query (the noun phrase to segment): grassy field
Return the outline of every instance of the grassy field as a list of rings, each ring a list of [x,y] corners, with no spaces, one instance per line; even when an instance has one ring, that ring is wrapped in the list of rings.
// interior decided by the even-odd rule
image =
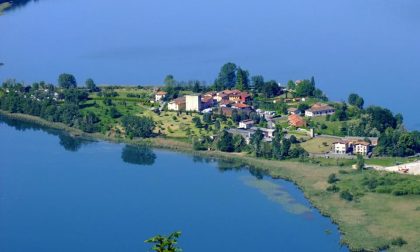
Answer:
[[[301,145],[307,152],[315,154],[321,154],[328,153],[332,148],[332,144],[337,141],[337,139],[324,137],[316,137],[301,144]]]
[[[356,201],[348,202],[340,198],[337,193],[328,192],[326,189],[329,185],[326,180],[331,173],[339,173],[340,170],[343,171],[353,172],[348,168],[339,168],[335,166],[327,166],[327,167],[288,162],[280,162],[265,160],[259,160],[248,158],[241,158],[246,162],[265,169],[272,175],[292,180],[303,190],[305,194],[318,209],[323,213],[331,217],[339,226],[342,233],[342,241],[350,246],[351,250],[359,250],[363,249],[375,251],[390,245],[391,240],[401,236],[408,243],[402,247],[394,246],[390,246],[389,251],[417,251],[420,246],[420,239],[418,239],[420,227],[420,196],[395,196],[387,194],[371,193],[366,193]]]

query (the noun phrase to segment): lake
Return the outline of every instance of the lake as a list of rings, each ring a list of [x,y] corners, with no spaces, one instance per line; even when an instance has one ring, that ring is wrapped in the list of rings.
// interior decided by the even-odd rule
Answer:
[[[201,1],[191,0],[165,1],[127,0],[119,2],[111,0],[41,0],[5,13],[0,19],[0,62],[5,63],[0,68],[0,80],[12,78],[30,83],[34,81],[44,80],[54,83],[61,72],[72,72],[82,84],[86,78],[91,77],[99,83],[114,84],[160,84],[166,74],[172,73],[178,80],[198,79],[213,82],[222,64],[232,61],[250,70],[251,74],[262,74],[268,79],[275,79],[284,84],[290,79],[295,80],[315,76],[318,85],[332,100],[346,100],[349,93],[356,92],[365,98],[366,103],[389,107],[395,112],[403,112],[409,129],[420,129],[420,119],[417,106],[412,103],[419,98],[420,79],[417,75],[420,63],[420,0],[342,0],[263,0]]]
[[[251,168],[232,163],[167,151],[77,139],[59,131],[42,128],[29,124],[0,117],[0,252],[31,251],[146,251],[150,247],[142,241],[156,234],[165,234],[178,230],[182,231],[180,245],[187,251],[349,251],[340,245],[337,227],[310,205],[301,192],[292,183],[281,180],[274,180]]]

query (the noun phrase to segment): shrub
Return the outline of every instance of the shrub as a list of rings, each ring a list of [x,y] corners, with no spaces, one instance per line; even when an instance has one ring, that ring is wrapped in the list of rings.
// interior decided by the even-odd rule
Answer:
[[[338,181],[339,181],[339,180],[336,175],[337,174],[334,173],[330,174],[327,181],[329,184],[333,184]]]
[[[340,188],[338,187],[334,184],[332,185],[326,188],[328,189],[325,190],[332,192],[335,192],[333,193],[338,192],[340,191]]]
[[[348,191],[343,191],[340,193],[340,197],[345,200],[350,201],[354,200],[353,199],[353,195]]]
[[[398,238],[393,239],[391,242],[392,245],[397,246],[402,246],[408,243],[401,237],[396,237]]]

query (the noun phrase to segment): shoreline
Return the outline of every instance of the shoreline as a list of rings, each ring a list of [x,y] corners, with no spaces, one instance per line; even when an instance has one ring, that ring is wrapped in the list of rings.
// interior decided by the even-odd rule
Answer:
[[[330,218],[331,222],[337,225],[340,235],[340,242],[348,247],[350,251],[378,251],[385,248],[394,237],[382,237],[382,234],[376,234],[367,230],[359,230],[364,228],[368,229],[370,221],[366,220],[366,224],[351,223],[353,216],[347,219],[345,214],[350,214],[355,211],[363,211],[360,206],[340,200],[337,195],[327,193],[324,189],[328,186],[326,179],[330,173],[337,173],[341,170],[349,170],[348,167],[341,168],[334,166],[322,167],[314,164],[302,163],[294,161],[277,161],[260,159],[244,155],[233,153],[227,153],[216,151],[195,151],[190,144],[169,138],[134,139],[134,140],[109,137],[99,133],[86,133],[79,130],[60,123],[50,122],[39,117],[23,114],[16,114],[10,113],[0,110],[0,115],[13,119],[36,124],[41,126],[64,131],[73,136],[94,140],[106,141],[114,143],[122,143],[134,145],[145,144],[153,148],[162,149],[204,157],[239,162],[243,165],[247,165],[257,169],[265,173],[269,176],[275,179],[282,179],[293,182],[302,192],[305,198],[309,201],[311,205],[319,211],[321,215]],[[379,198],[391,198],[387,195],[371,194],[370,198],[374,197]],[[370,239],[376,239],[377,242],[370,243],[364,241]],[[399,249],[406,251],[411,251],[406,246]],[[415,248],[417,244],[410,244]],[[398,249],[397,247],[391,247],[390,251],[395,248]]]

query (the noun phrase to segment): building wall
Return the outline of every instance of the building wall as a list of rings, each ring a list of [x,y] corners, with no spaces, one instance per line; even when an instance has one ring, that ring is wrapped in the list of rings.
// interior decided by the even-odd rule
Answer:
[[[186,98],[186,111],[201,111],[201,96],[199,95],[187,95]]]

